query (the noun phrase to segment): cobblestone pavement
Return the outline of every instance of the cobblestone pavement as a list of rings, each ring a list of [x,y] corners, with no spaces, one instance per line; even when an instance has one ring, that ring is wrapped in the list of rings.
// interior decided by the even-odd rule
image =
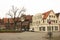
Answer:
[[[48,39],[44,38],[48,36],[46,34],[48,33],[44,32],[24,32],[20,33],[0,33],[0,40],[48,40]],[[56,36],[60,35],[60,32],[56,33],[58,32],[52,34],[55,36]]]

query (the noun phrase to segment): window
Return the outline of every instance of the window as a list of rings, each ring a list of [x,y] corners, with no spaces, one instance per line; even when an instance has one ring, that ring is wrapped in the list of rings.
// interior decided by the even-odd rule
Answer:
[[[52,22],[57,23],[57,20],[52,20]]]
[[[48,31],[51,31],[51,27],[49,25],[47,28]]]
[[[50,20],[54,23],[55,23],[55,20]]]
[[[45,27],[39,27],[40,32],[41,31],[45,31]]]
[[[57,24],[57,19],[56,22]]]
[[[47,23],[51,23],[51,22],[50,18],[48,21],[47,19]]]
[[[45,27],[43,27],[43,31],[45,31]]]
[[[55,20],[52,21],[55,23]]]
[[[52,16],[53,18],[53,15]]]
[[[53,30],[53,25],[52,27],[52,32]]]
[[[31,29],[34,31],[34,28]]]
[[[49,19],[48,18],[47,23],[49,23]]]
[[[41,27],[39,27],[40,32],[41,31]]]
[[[44,24],[44,19],[43,22]]]
[[[58,30],[58,26],[55,26],[55,30]]]
[[[55,18],[55,16],[51,15],[48,16],[51,17]]]
[[[51,15],[48,16],[51,17]]]
[[[55,16],[54,17],[55,19]]]

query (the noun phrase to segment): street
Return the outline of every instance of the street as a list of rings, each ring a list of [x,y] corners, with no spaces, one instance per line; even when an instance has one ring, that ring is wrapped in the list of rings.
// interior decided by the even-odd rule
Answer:
[[[0,33],[0,40],[47,40],[49,39],[46,39],[47,35],[47,33],[45,32],[24,32],[20,33]],[[59,35],[60,31],[59,33],[55,32],[57,33],[53,33],[53,36],[59,36],[60,34]]]

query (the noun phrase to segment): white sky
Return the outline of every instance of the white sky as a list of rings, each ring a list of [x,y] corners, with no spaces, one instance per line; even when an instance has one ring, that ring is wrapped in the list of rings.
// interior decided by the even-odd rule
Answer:
[[[15,7],[22,8],[24,6],[26,8],[26,12],[24,13],[28,14],[32,14],[31,15],[38,13],[42,13],[52,9],[53,10],[55,11],[53,12],[60,12],[60,0],[0,0],[0,18],[6,17],[6,14],[13,4]]]

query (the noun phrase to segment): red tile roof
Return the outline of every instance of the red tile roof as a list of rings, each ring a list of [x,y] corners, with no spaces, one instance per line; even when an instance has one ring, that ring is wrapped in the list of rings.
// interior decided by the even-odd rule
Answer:
[[[9,22],[12,23],[14,23],[13,18],[9,18]]]
[[[13,18],[7,18],[2,19],[4,20],[4,23],[8,23],[8,19],[9,19],[10,24],[11,23],[15,23],[14,22]],[[30,15],[25,15],[24,18],[25,16],[25,20],[31,21],[32,20],[32,16]],[[21,21],[21,19],[19,18],[15,18],[15,21]]]
[[[8,18],[3,18],[4,23],[8,23]]]
[[[26,15],[25,18],[25,20],[30,20],[28,21],[32,20],[32,15]]]
[[[12,23],[13,23],[13,19],[11,18],[7,18],[2,19],[4,20],[4,23],[8,23],[8,19],[9,19],[9,22]]]
[[[44,19],[46,19],[50,13],[51,12],[53,12],[53,10],[51,10],[42,14],[44,15],[43,18]]]

